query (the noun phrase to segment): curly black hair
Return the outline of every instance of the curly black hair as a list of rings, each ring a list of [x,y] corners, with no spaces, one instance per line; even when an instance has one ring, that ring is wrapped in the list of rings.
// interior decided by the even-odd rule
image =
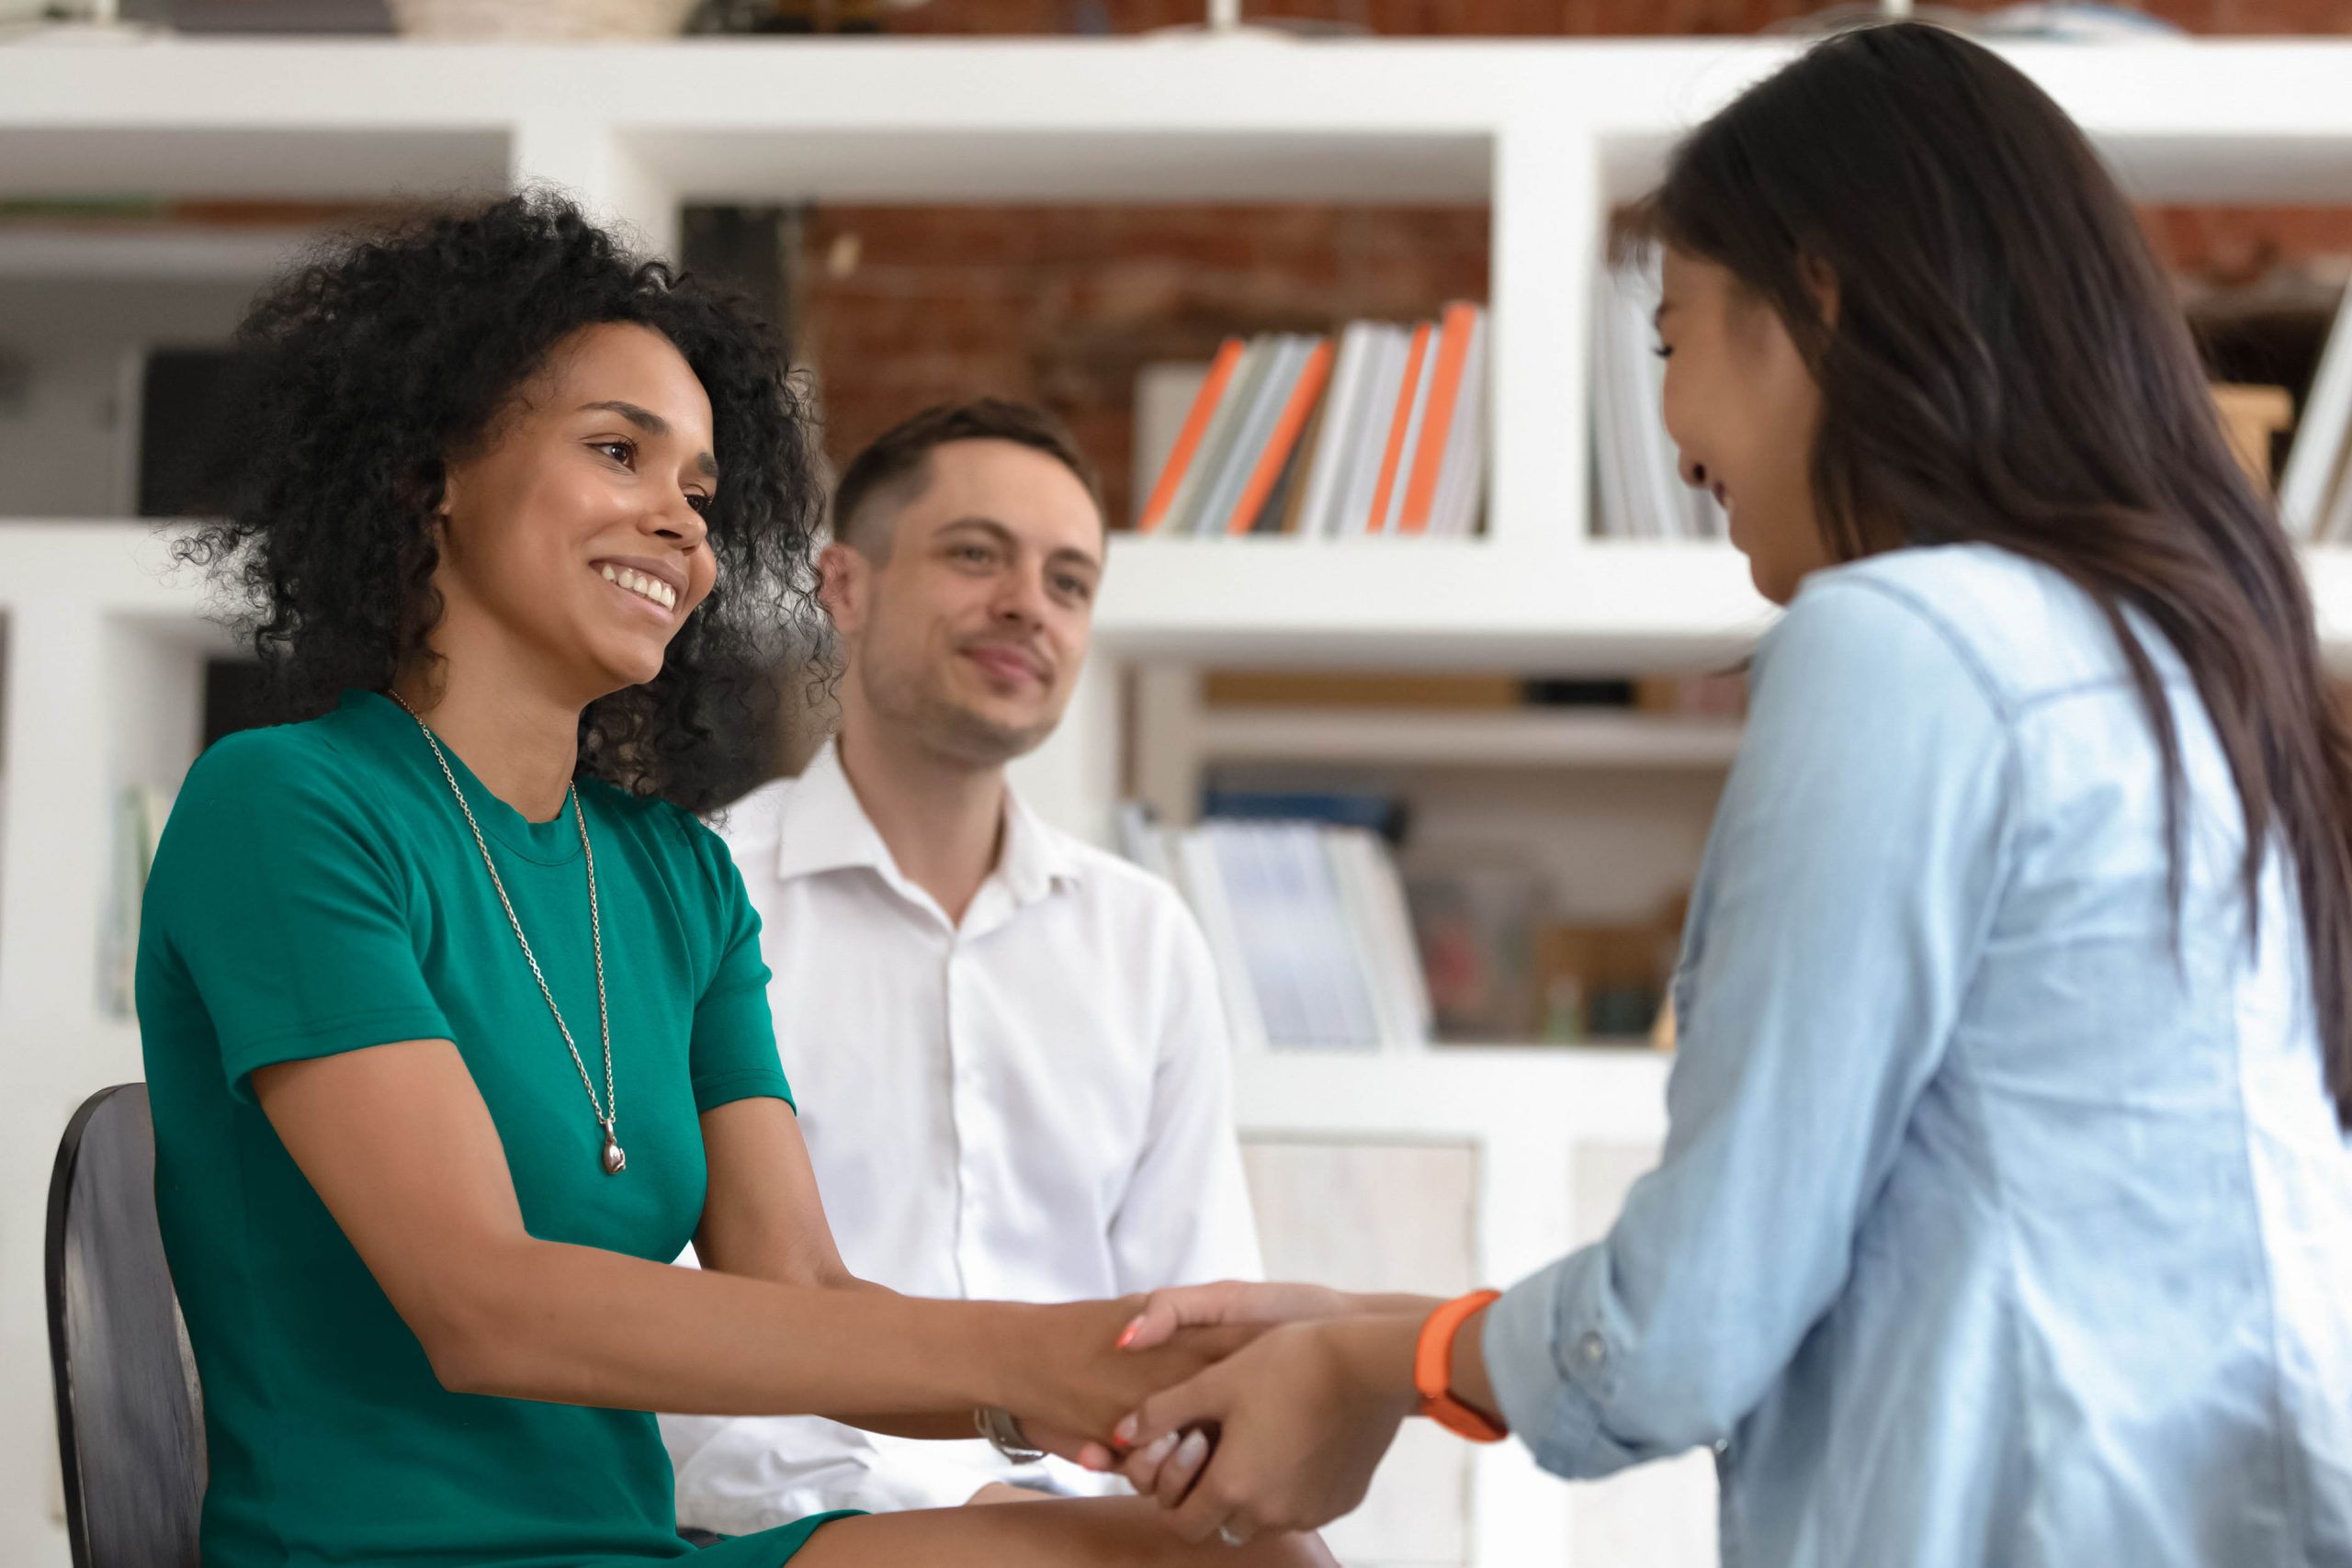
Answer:
[[[449,463],[477,449],[559,342],[594,323],[632,321],[662,333],[681,353],[707,393],[725,471],[705,515],[718,571],[715,589],[675,634],[658,678],[596,701],[581,716],[578,774],[707,812],[756,781],[754,749],[775,723],[781,649],[810,632],[810,543],[823,513],[823,483],[808,402],[778,338],[746,306],[694,278],[628,253],[558,194],[533,190],[481,208],[345,238],[275,283],[254,304],[236,334],[241,361],[224,416],[228,426],[208,488],[211,515],[175,547],[243,601],[226,617],[259,655],[286,717],[323,713],[349,688],[383,689],[424,647],[444,607],[430,582],[439,558],[432,525]]]

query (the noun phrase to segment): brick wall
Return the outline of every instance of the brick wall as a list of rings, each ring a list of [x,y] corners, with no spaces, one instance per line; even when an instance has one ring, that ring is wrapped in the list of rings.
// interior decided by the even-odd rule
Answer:
[[[830,452],[838,463],[891,423],[928,402],[985,390],[1034,399],[1067,418],[1102,469],[1114,521],[1129,517],[1133,383],[1138,367],[1161,359],[1205,359],[1226,333],[1281,329],[1324,330],[1352,316],[1403,318],[1432,312],[1446,299],[1486,297],[1488,212],[1483,208],[1391,209],[1200,206],[1156,208],[829,208],[810,212],[802,230],[795,307],[801,353],[820,377]],[[1385,35],[1740,33],[1812,7],[1781,0],[1288,0],[1247,6],[1246,13],[1351,22]],[[2149,213],[2150,238],[2176,268],[2217,284],[2244,284],[2278,265],[2352,254],[2352,209],[2198,209]],[[936,0],[922,10],[890,13],[892,30],[917,35],[1135,30],[1199,19],[1204,0]],[[2335,0],[2154,0],[2144,8],[2193,29],[2220,32],[2352,30],[2352,5]]]

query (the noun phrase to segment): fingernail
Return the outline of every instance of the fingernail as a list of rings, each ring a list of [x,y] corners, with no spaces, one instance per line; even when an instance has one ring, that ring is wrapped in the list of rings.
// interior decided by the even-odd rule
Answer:
[[[1121,1447],[1132,1446],[1140,1427],[1136,1416],[1131,1415],[1122,1420],[1114,1429],[1114,1437]]]
[[[1206,1456],[1208,1450],[1208,1439],[1201,1431],[1194,1430],[1184,1437],[1175,1454],[1175,1462],[1183,1468],[1190,1469],[1199,1464]]]
[[[1127,1324],[1117,1338],[1115,1348],[1121,1349],[1127,1348],[1142,1328],[1144,1319],[1139,1315]]]
[[[1142,1456],[1149,1463],[1157,1464],[1163,1461],[1179,1441],[1178,1434],[1172,1432],[1164,1434],[1147,1448]]]

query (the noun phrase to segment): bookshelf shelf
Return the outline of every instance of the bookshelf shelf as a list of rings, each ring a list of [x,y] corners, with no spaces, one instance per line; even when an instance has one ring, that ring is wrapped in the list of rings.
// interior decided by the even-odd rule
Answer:
[[[1728,767],[1737,750],[1741,729],[1736,721],[1554,708],[1455,713],[1431,710],[1210,707],[1201,716],[1195,748],[1204,761],[1382,763],[1404,765],[1617,769],[1720,769]]]

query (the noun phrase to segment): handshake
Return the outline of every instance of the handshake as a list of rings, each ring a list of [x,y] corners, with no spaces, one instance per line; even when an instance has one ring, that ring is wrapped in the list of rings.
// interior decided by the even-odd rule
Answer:
[[[1019,1428],[990,1433],[998,1441],[1018,1435],[1045,1451],[1098,1472],[1122,1473],[1143,1496],[1158,1499],[1168,1526],[1187,1541],[1239,1545],[1260,1533],[1315,1529],[1355,1509],[1403,1419],[1421,1407],[1430,1368],[1417,1388],[1416,1356],[1431,1313],[1445,1304],[1432,1297],[1354,1295],[1312,1285],[1228,1282],[1161,1290],[1147,1296],[1040,1308],[1032,1347],[1020,1357],[1028,1387],[1006,1405]],[[1453,1339],[1442,1382],[1475,1407],[1495,1408],[1476,1348],[1476,1330],[1466,1328]]]

